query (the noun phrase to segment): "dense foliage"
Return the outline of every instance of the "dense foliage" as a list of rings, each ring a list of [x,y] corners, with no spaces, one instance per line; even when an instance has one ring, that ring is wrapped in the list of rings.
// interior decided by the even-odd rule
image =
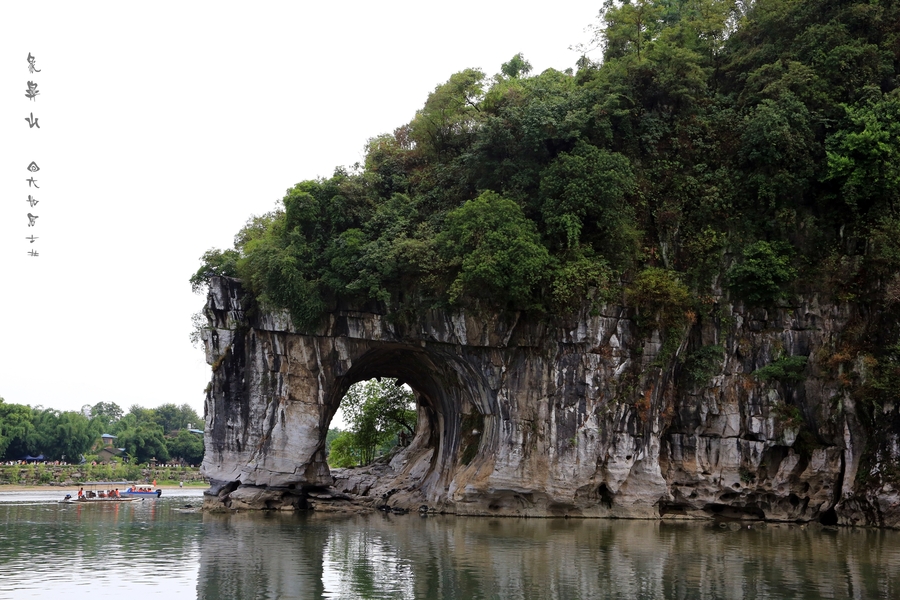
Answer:
[[[350,387],[341,404],[349,429],[343,431],[329,430],[328,461],[332,467],[349,467],[369,464],[380,454],[384,454],[404,440],[411,440],[415,433],[416,415],[413,393],[406,387],[398,384],[396,379],[387,378],[357,383]]]
[[[146,409],[134,404],[126,414],[116,403],[101,402],[92,406],[86,405],[80,412],[64,411],[7,403],[0,397],[0,460],[20,460],[26,457],[43,455],[46,460],[78,463],[85,456],[94,455],[101,447],[101,434],[117,435],[115,447],[125,448],[126,457],[142,463],[154,458],[159,460],[182,459],[191,464],[200,464],[204,451],[202,436],[186,431],[189,426],[202,427],[202,420],[189,405],[164,404],[154,409]]]
[[[655,297],[647,285],[661,283],[663,296],[681,281],[698,302],[718,283],[736,300],[763,306],[810,287],[842,299],[862,295],[882,303],[900,262],[898,237],[889,240],[882,230],[896,226],[900,184],[900,98],[897,77],[900,54],[900,2],[641,0],[619,3],[607,1],[600,12],[594,43],[604,51],[601,63],[582,57],[576,71],[531,73],[531,65],[518,53],[492,78],[476,69],[465,69],[434,89],[410,123],[368,141],[365,164],[289,188],[281,210],[252,218],[236,237],[234,249],[208,251],[191,283],[198,289],[212,275],[240,276],[261,302],[289,309],[300,328],[315,328],[324,312],[339,302],[379,301],[402,312],[440,305],[484,305],[556,314],[578,306],[586,296],[622,299],[615,284],[644,274],[642,297]],[[650,267],[671,273],[645,272]]]

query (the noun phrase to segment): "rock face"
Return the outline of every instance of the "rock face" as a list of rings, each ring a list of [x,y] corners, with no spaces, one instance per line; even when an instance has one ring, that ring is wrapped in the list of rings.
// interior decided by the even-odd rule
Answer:
[[[868,439],[845,385],[824,366],[851,315],[849,309],[815,302],[769,312],[722,304],[710,319],[676,334],[641,331],[627,309],[608,305],[595,314],[586,311],[554,325],[515,313],[478,315],[434,310],[411,322],[398,323],[376,309],[333,311],[319,332],[298,332],[285,312],[245,311],[250,302],[235,279],[216,278],[211,282],[204,339],[213,374],[206,401],[206,454],[202,470],[213,484],[206,497],[207,507],[280,508],[333,507],[342,503],[442,511],[460,514],[648,518],[720,517],[900,526],[900,494],[889,484],[863,487],[857,474]],[[418,432],[410,445],[379,466],[331,472],[324,459],[325,437],[331,420],[350,384],[381,376],[399,378],[414,390],[418,405]],[[810,357],[796,383],[751,376],[754,371],[788,356]],[[698,348],[711,346],[704,368],[688,372]]]

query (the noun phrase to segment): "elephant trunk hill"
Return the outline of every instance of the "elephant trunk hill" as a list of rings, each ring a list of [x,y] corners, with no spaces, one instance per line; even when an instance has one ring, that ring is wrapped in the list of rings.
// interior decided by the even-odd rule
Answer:
[[[298,182],[271,212],[250,217],[230,248],[207,250],[190,283],[210,299],[194,333],[204,340],[213,375],[207,399],[205,472],[215,483],[206,498],[210,507],[354,509],[360,506],[491,515],[765,519],[898,527],[900,478],[900,0],[862,1],[607,0],[601,7],[593,38],[574,68],[538,72],[518,53],[494,75],[468,67],[436,86],[409,122],[367,141],[364,160],[324,178]],[[401,448],[369,467],[330,471],[325,454],[327,429],[350,385],[376,377],[396,378],[413,390],[417,404],[417,433]]]

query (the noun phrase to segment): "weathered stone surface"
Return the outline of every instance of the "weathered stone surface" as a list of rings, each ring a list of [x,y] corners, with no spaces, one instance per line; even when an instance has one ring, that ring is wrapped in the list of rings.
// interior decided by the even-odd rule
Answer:
[[[307,508],[307,495],[291,489],[282,489],[233,484],[216,489],[212,488],[206,493],[204,500],[204,507],[208,509],[253,510],[294,510]]]
[[[900,525],[900,492],[892,488],[859,491],[856,476],[866,439],[848,392],[815,359],[831,349],[850,316],[848,309],[816,302],[771,312],[721,305],[718,317],[690,327],[677,349],[664,356],[665,340],[658,330],[641,335],[630,313],[622,307],[608,306],[595,315],[586,311],[554,326],[512,314],[479,315],[433,311],[410,323],[395,321],[375,309],[333,311],[319,332],[298,332],[285,312],[261,310],[248,319],[239,281],[214,278],[206,311],[211,326],[203,336],[214,376],[206,400],[206,454],[202,471],[214,481],[206,505],[254,508],[300,506],[284,500],[285,489],[320,507],[333,492],[359,505],[438,510],[460,514],[650,518],[669,517],[716,517]],[[387,464],[332,474],[324,459],[324,441],[330,421],[350,384],[377,376],[396,377],[413,387],[418,402],[418,429],[413,441]],[[691,348],[716,344],[724,347],[721,360],[708,381],[689,386],[679,370]],[[795,385],[760,381],[750,374],[781,356],[810,356],[805,382]],[[805,443],[796,442],[803,426]]]

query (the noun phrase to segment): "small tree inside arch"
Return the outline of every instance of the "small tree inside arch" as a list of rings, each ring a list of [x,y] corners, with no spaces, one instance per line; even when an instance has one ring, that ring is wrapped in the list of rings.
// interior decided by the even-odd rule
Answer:
[[[328,462],[331,467],[346,467],[370,464],[379,455],[388,451],[404,438],[411,439],[415,433],[416,417],[414,393],[406,386],[399,384],[398,379],[385,378],[360,382],[351,386],[341,404],[348,430],[342,432],[331,442]]]

